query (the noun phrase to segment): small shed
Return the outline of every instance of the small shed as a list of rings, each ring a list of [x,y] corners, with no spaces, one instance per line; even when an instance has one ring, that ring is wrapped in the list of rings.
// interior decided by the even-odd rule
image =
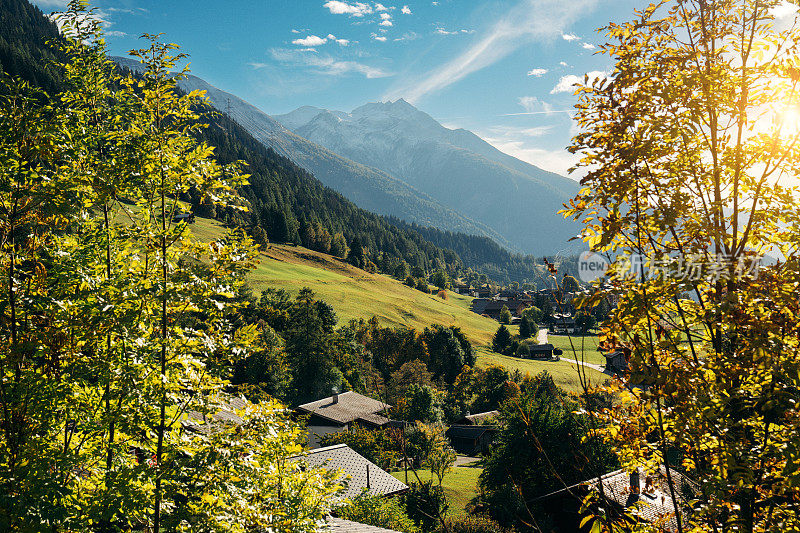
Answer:
[[[628,370],[628,361],[625,355],[622,351],[616,351],[610,353],[604,354],[606,361],[605,369],[606,371],[619,374]]]
[[[451,445],[456,452],[469,456],[473,456],[488,452],[499,430],[498,426],[480,425],[451,425],[445,433],[449,440]]]
[[[533,345],[529,346],[530,358],[537,359],[552,359],[555,349],[553,344],[547,343],[545,344],[541,344]]]

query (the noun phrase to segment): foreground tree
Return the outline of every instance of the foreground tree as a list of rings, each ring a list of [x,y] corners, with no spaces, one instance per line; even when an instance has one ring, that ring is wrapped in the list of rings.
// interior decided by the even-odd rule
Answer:
[[[602,328],[605,348],[622,350],[630,360],[630,371],[611,388],[620,401],[599,413],[627,468],[641,467],[651,471],[665,467],[678,531],[785,531],[800,528],[797,506],[800,495],[799,427],[798,312],[800,222],[796,184],[800,154],[798,34],[795,8],[782,19],[774,18],[792,6],[769,0],[676,0],[648,6],[632,22],[606,27],[609,43],[601,48],[615,63],[610,77],[581,88],[577,120],[583,131],[576,136],[572,150],[582,154],[581,165],[588,169],[582,188],[567,213],[585,223],[584,239],[595,251],[611,253],[615,261],[598,293],[582,303],[587,308],[610,297],[619,302]],[[669,470],[681,470],[700,486],[693,501],[684,499]],[[776,264],[755,269],[754,260],[768,252],[781,258]]]
[[[0,529],[12,531],[69,530],[183,530],[241,531],[266,528],[283,531],[313,531],[329,508],[328,497],[336,491],[336,483],[325,473],[297,470],[287,459],[299,453],[300,430],[286,419],[281,406],[268,402],[238,410],[237,424],[203,423],[228,404],[225,378],[231,365],[260,346],[254,326],[237,327],[231,319],[239,312],[237,297],[256,252],[251,240],[236,231],[210,243],[195,239],[186,223],[173,221],[181,199],[191,188],[219,203],[237,204],[234,188],[245,181],[235,167],[223,168],[212,158],[213,149],[194,140],[202,102],[199,94],[181,95],[176,89],[171,46],[149,37],[149,47],[134,53],[144,61],[142,76],[120,78],[106,57],[104,44],[82,2],[74,1],[63,19],[66,87],[58,96],[44,95],[16,82],[3,88],[0,115],[0,266],[3,282],[0,299]]]

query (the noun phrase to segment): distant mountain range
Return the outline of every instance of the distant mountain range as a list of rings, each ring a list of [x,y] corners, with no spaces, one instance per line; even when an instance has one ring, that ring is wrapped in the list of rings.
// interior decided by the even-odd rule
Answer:
[[[573,248],[567,241],[578,232],[578,226],[556,214],[563,203],[575,195],[579,186],[573,181],[521,161],[498,150],[473,133],[462,129],[449,129],[402,99],[395,102],[366,104],[349,113],[304,106],[288,114],[272,117],[240,98],[217,88],[194,76],[189,76],[179,84],[183,90],[205,90],[209,102],[217,109],[227,113],[262,143],[307,169],[326,185],[338,191],[361,207],[379,214],[390,215],[419,225],[489,237],[513,251],[542,255]],[[128,58],[114,57],[118,63],[134,70],[140,69],[142,64]]]
[[[428,194],[439,202],[496,230],[516,248],[534,254],[552,253],[568,247],[567,240],[578,232],[578,226],[565,220],[556,213],[568,199],[574,197],[579,187],[575,181],[541,169],[500,151],[470,131],[447,128],[403,99],[393,102],[365,104],[349,113],[304,106],[290,113],[272,117],[295,133],[344,157],[385,172]]]

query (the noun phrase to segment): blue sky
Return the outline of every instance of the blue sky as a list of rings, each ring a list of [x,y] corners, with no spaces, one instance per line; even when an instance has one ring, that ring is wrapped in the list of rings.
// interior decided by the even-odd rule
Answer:
[[[105,22],[110,52],[119,56],[144,43],[136,38],[143,33],[164,33],[164,40],[177,43],[190,55],[192,73],[218,87],[244,98],[269,114],[282,114],[305,104],[348,111],[365,103],[405,98],[447,126],[470,129],[505,152],[562,175],[575,159],[564,150],[574,132],[569,111],[576,100],[569,85],[588,72],[603,72],[611,68],[607,57],[594,54],[603,38],[596,30],[610,21],[630,20],[641,0],[409,0],[374,2],[343,0],[151,0],[95,0],[99,15]],[[62,9],[67,0],[35,0],[45,13]]]

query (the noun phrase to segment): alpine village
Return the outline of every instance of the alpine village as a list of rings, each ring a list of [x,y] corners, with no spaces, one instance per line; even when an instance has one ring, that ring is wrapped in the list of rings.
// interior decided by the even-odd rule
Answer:
[[[0,532],[462,533],[800,532],[800,3],[786,0],[480,0],[408,1],[408,5],[349,0],[196,2],[141,0],[0,0]]]

